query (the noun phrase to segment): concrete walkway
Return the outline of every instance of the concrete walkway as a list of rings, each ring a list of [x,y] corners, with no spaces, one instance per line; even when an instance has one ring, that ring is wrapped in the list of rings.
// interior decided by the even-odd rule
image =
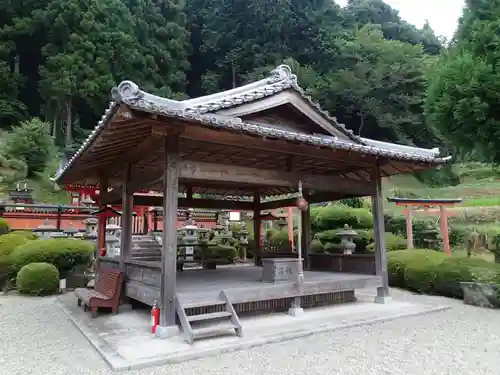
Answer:
[[[410,375],[459,374],[493,374],[500,368],[500,358],[497,354],[500,341],[500,312],[465,306],[460,302],[437,297],[414,296],[404,292],[394,291],[395,300],[435,305],[452,305],[450,310],[398,319],[391,321],[342,329],[292,340],[204,358],[199,360],[128,372],[132,375],[157,375],[161,374],[178,375],[219,375],[225,373],[236,375],[271,374],[309,374],[377,375],[400,374]],[[0,374],[28,374],[101,375],[114,373],[58,306],[54,298],[27,298],[14,296],[0,298]]]

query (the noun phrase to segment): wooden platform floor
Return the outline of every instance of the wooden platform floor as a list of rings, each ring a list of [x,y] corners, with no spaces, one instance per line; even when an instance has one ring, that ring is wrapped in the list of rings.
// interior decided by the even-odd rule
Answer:
[[[279,298],[294,297],[298,295],[311,295],[334,292],[381,286],[381,278],[377,276],[341,273],[309,271],[304,271],[304,284],[300,294],[297,289],[294,281],[274,283],[261,282],[262,267],[243,265],[234,266],[220,267],[215,270],[197,269],[189,269],[177,273],[177,292],[180,300],[184,302],[202,301],[216,298],[221,290],[225,290],[233,303],[241,303]]]

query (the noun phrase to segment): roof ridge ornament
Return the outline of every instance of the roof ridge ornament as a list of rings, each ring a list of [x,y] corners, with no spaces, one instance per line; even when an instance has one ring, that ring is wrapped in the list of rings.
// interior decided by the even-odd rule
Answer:
[[[292,71],[291,67],[285,64],[282,64],[277,67],[271,71],[271,76],[273,80],[280,81],[291,81],[295,83],[297,83],[297,77]]]
[[[137,84],[132,81],[126,80],[120,83],[117,87],[115,87],[111,90],[111,94],[114,101],[118,102],[122,102],[128,99],[138,99],[144,96],[144,92],[142,92]]]

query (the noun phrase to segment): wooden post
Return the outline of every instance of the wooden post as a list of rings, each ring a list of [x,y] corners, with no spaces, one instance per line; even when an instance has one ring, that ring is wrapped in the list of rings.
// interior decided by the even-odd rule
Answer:
[[[289,241],[291,246],[292,251],[294,252],[296,251],[295,246],[294,239],[293,220],[293,207],[287,207],[287,225]]]
[[[383,209],[382,184],[380,171],[380,167],[377,165],[374,171],[372,179],[375,186],[375,194],[372,198],[372,210],[374,226],[375,252],[376,270],[376,274],[382,278],[382,286],[377,288],[377,295],[374,302],[384,304],[390,301],[389,284],[388,279],[387,260],[387,256],[385,240],[385,229]]]
[[[120,257],[120,268],[125,271],[125,260],[129,260],[131,255],[133,222],[133,193],[129,193],[128,185],[130,184],[131,170],[130,164],[125,164],[124,167],[123,186],[122,193],[122,205],[121,228]]]
[[[443,242],[444,252],[449,256],[453,255],[452,254],[452,253],[449,241],[448,222],[447,216],[447,212],[445,206],[441,205],[440,208],[440,219],[441,233]]]
[[[62,211],[63,209],[61,205],[58,205],[57,210],[56,225],[56,229],[59,231],[63,230],[62,229],[61,221]]]
[[[262,265],[262,225],[260,205],[260,195],[258,191],[256,191],[253,196],[254,202],[254,209],[253,213],[254,217],[254,241],[256,247],[254,257],[254,263],[257,267]]]
[[[412,207],[408,205],[405,211],[406,221],[407,241],[407,248],[409,249],[413,249],[414,247],[413,235],[412,216]]]
[[[98,220],[98,239],[97,243],[98,243],[97,249],[96,260],[99,258],[102,249],[106,250],[106,223],[107,219],[106,219],[105,215],[99,215]],[[107,201],[106,200],[108,189],[108,178],[105,176],[101,176],[99,180],[99,209],[103,209],[107,206],[103,202]],[[98,261],[97,264],[98,267]]]
[[[301,214],[300,219],[302,223],[301,227],[302,231],[302,252],[304,269],[308,270],[309,264],[309,259],[308,257],[312,240],[311,227],[311,210],[309,205],[306,211],[302,211],[301,209],[300,214]],[[305,198],[307,199],[307,195]]]
[[[162,268],[161,291],[160,326],[157,332],[160,337],[169,337],[178,334],[178,328],[176,324],[176,283],[177,249],[177,230],[176,225],[177,219],[178,197],[179,153],[179,138],[175,135],[170,135],[165,138],[165,143],[163,189],[163,215]]]

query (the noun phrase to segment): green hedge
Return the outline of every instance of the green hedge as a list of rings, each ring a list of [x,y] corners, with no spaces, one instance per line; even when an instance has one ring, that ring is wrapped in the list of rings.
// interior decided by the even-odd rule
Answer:
[[[389,252],[404,250],[407,248],[407,241],[404,237],[396,235],[392,233],[386,231],[385,236],[386,250]],[[371,243],[367,248],[368,250],[373,251],[375,250],[375,243]]]
[[[10,227],[6,220],[4,218],[0,217],[0,235],[4,235],[10,232]]]
[[[388,267],[389,285],[404,288],[423,293],[433,294],[456,298],[463,298],[463,293],[460,286],[460,282],[488,282],[498,283],[500,279],[500,264],[477,258],[455,257],[451,258],[440,252],[432,250],[405,250],[388,253]]]
[[[336,228],[343,228],[346,224],[355,229],[372,229],[373,223],[372,213],[368,210],[363,208],[353,208],[338,204],[321,207],[313,207],[311,210],[311,225],[313,233],[317,233]]]
[[[19,246],[24,244],[37,238],[33,233],[28,232],[24,232],[18,231],[20,232],[12,232],[8,234],[0,236],[0,257],[7,257]]]
[[[239,252],[237,248],[233,246],[229,245],[219,244],[214,244],[213,242],[206,246],[197,246],[195,249],[195,259],[202,260],[200,259],[211,260],[216,260],[218,264],[226,264],[233,263],[235,259],[239,256]]]
[[[459,257],[455,258],[449,258],[442,262],[436,272],[436,276],[433,287],[435,293],[444,296],[456,298],[463,298],[463,292],[460,286],[460,282],[472,282],[476,281],[483,282],[496,282],[497,278],[500,274],[500,265],[478,258],[464,258]]]
[[[67,273],[77,265],[82,265],[89,264],[94,254],[95,249],[93,243],[77,239],[63,238],[65,239],[50,239],[34,241],[29,241],[18,247],[11,253],[10,260],[12,268],[16,272],[27,264],[40,262],[52,264],[57,268],[62,277],[65,277]]]
[[[30,263],[21,268],[17,275],[16,284],[18,291],[23,294],[36,295],[42,295],[51,294],[57,292],[59,288],[59,271],[54,265],[47,263]]]

